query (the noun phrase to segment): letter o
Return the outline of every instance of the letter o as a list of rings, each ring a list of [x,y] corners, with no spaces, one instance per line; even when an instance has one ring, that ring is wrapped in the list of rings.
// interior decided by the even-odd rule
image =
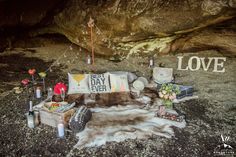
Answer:
[[[196,56],[194,56],[190,58],[188,62],[188,66],[191,71],[194,71],[199,70],[201,65],[200,58]],[[195,70],[192,66],[193,59],[196,59],[196,67]]]

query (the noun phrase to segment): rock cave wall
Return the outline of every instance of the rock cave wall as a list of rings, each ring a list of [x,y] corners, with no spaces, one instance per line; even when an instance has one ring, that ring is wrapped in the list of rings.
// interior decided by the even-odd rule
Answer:
[[[62,34],[73,43],[90,51],[90,31],[87,22],[91,16],[95,21],[95,25],[93,31],[95,53],[107,56],[119,55],[128,57],[134,54],[163,54],[181,52],[195,51],[201,49],[216,49],[227,54],[236,54],[236,50],[235,46],[236,40],[235,28],[236,4],[236,0],[204,0],[200,1],[194,0],[133,0],[129,1],[123,0],[71,0],[67,1],[61,0],[53,0],[49,2],[45,0],[36,2],[25,0],[20,2],[15,0],[0,0],[0,36],[1,50],[12,46],[19,36],[27,36],[31,38],[44,34]]]

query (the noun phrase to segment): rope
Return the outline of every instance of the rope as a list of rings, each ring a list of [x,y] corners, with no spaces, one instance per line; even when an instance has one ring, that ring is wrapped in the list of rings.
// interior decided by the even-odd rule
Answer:
[[[90,30],[91,28],[91,42],[92,56],[92,65],[94,65],[94,51],[93,38],[93,30],[91,26]]]
[[[94,21],[90,16],[90,19],[88,23],[88,27],[90,27],[90,31],[91,43],[92,57],[92,65],[94,65],[94,47],[93,43],[94,45],[93,38],[93,29],[92,29],[94,26]]]

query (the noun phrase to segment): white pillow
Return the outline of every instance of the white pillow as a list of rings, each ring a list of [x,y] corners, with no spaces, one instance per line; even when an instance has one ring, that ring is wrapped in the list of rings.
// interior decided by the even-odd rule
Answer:
[[[127,73],[125,74],[126,73],[114,74],[110,73],[110,78],[111,92],[129,92],[129,88],[128,79]]]
[[[72,74],[68,73],[69,88],[68,93],[69,94],[86,93],[90,93],[89,84],[89,78],[90,74]]]
[[[108,73],[105,73],[101,74],[90,74],[89,81],[89,85],[91,93],[108,93],[110,92],[109,79],[109,75]]]
[[[155,67],[153,70],[153,79],[156,83],[160,84],[169,83],[173,80],[173,69],[171,68],[165,68],[159,67]]]
[[[118,74],[118,75],[122,74],[127,75],[128,81],[128,83],[131,83],[138,78],[137,75],[131,72],[121,71],[113,71],[108,73],[113,74]]]

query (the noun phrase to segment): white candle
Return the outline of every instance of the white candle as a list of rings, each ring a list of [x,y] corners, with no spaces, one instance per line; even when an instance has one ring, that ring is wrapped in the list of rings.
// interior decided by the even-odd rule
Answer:
[[[58,135],[60,138],[64,137],[64,124],[60,124],[62,123],[58,124]]]
[[[40,87],[37,87],[36,92],[36,98],[41,98],[41,91]]]

